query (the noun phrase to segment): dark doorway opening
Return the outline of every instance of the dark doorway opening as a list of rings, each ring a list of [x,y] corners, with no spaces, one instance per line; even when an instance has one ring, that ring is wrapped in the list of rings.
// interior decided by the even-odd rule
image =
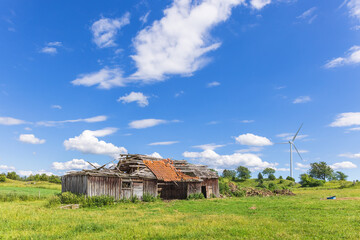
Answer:
[[[201,191],[205,198],[207,198],[206,186],[202,186],[201,189]]]

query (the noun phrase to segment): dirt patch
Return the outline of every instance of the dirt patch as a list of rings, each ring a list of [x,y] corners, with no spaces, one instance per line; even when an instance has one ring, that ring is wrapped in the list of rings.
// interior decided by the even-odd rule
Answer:
[[[261,189],[247,188],[242,190],[246,191],[245,192],[245,194],[247,197],[254,196],[265,196],[263,197],[272,196],[278,196],[283,195],[294,196],[295,194],[288,189],[277,190],[271,191],[267,189]]]
[[[68,205],[60,206],[61,209],[77,209],[81,206],[78,204],[70,204]]]
[[[360,200],[360,197],[344,197],[342,198],[338,198],[335,200]]]

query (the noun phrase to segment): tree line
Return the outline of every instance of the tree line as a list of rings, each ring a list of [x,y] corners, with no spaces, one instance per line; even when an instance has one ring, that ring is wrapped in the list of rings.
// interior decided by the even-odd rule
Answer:
[[[340,171],[335,171],[325,162],[316,162],[310,164],[310,169],[305,173],[300,175],[300,184],[303,186],[319,186],[325,183],[326,180],[347,180],[348,176],[344,173]],[[242,180],[244,181],[251,178],[251,172],[248,168],[243,166],[239,166],[234,170],[229,170],[225,169],[222,174],[222,177],[231,179],[236,180]],[[265,168],[263,171],[258,173],[257,179],[260,180],[264,179],[264,176],[271,180],[276,180],[275,174],[276,170],[272,168]],[[289,176],[285,179],[289,180],[294,181],[296,180]],[[283,179],[281,175],[278,179]]]
[[[61,183],[61,178],[58,176],[53,175],[49,176],[45,174],[39,174],[27,176],[22,176],[24,177],[19,176],[16,172],[13,171],[13,172],[4,173],[0,174],[0,182],[3,182],[7,180],[5,179],[9,179],[21,181],[45,181],[53,183]]]

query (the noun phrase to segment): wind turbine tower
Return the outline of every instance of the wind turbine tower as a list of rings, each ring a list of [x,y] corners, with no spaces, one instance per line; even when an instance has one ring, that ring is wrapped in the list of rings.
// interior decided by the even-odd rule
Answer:
[[[289,144],[290,146],[290,175],[293,179],[293,162],[292,149],[293,151],[292,147],[294,147],[300,158],[303,160],[303,159],[294,142],[303,125],[302,123],[300,127],[292,139],[287,142],[277,143],[280,144]]]

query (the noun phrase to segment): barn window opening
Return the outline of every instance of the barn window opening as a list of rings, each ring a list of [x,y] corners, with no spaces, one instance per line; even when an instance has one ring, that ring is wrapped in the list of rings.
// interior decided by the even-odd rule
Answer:
[[[122,182],[122,188],[125,189],[130,189],[131,187],[131,182]]]

